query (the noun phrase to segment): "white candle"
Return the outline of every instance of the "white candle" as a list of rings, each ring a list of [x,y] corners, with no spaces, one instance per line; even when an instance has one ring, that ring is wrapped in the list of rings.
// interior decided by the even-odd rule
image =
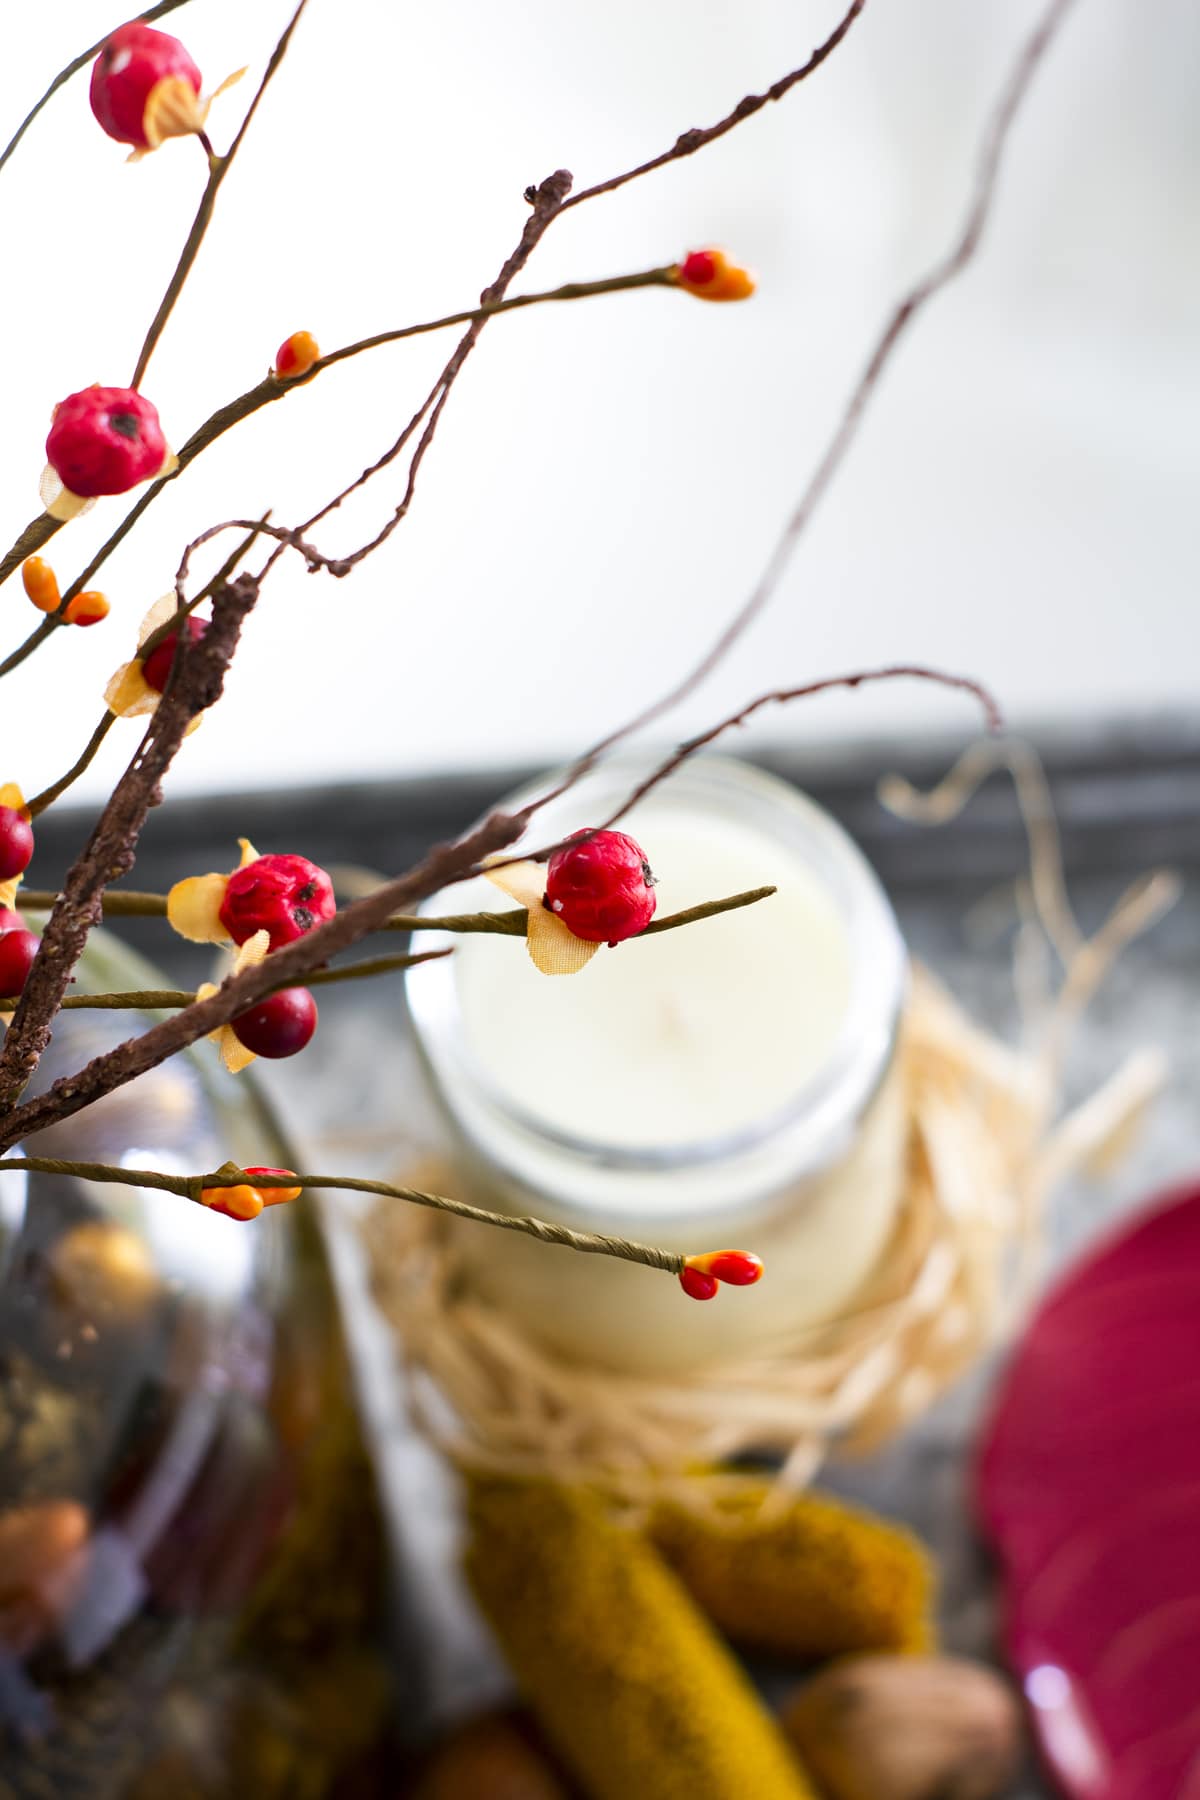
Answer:
[[[873,874],[839,826],[789,787],[745,766],[713,757],[689,765],[621,823],[644,847],[658,881],[658,916],[768,882],[780,891],[754,907],[600,952],[574,977],[541,976],[516,940],[486,936],[455,939],[455,957],[411,972],[407,989],[417,1035],[454,1130],[465,1193],[482,1203],[692,1251],[731,1245],[757,1251],[768,1266],[763,1283],[698,1306],[650,1271],[543,1247],[514,1236],[467,1228],[462,1249],[479,1288],[562,1352],[612,1367],[655,1372],[763,1347],[837,1312],[878,1262],[895,1217],[902,1150],[901,1106],[888,1076],[904,960],[891,912]],[[637,776],[628,766],[598,773],[537,819],[540,843],[604,819]],[[496,889],[485,883],[437,897],[429,911],[496,906]]]

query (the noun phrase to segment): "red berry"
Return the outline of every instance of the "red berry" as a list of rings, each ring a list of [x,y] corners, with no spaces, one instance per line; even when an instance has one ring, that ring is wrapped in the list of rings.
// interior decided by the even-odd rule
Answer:
[[[260,1056],[272,1059],[286,1058],[304,1049],[314,1034],[318,1018],[317,1005],[308,989],[294,986],[271,995],[231,1021],[233,1031],[245,1048]]]
[[[7,998],[19,995],[23,989],[39,947],[40,938],[22,925],[0,932],[0,995]]]
[[[630,837],[618,832],[601,830],[574,834],[575,838],[551,857],[548,867],[544,905],[565,923],[573,935],[590,942],[607,942],[612,945],[644,930],[655,912],[654,879],[643,849]]]
[[[24,928],[24,920],[18,912],[10,908],[0,906],[0,934],[15,929]]]
[[[686,256],[679,269],[681,279],[685,282],[694,285],[703,286],[713,281],[717,273],[717,263],[714,254],[709,251],[693,251]]]
[[[752,1285],[761,1278],[764,1271],[762,1261],[752,1253],[736,1249],[702,1253],[688,1257],[678,1277],[685,1292],[694,1299],[707,1300],[713,1298],[721,1281],[736,1286]]]
[[[702,1268],[719,1281],[738,1286],[751,1285],[758,1281],[763,1273],[763,1264],[755,1254],[739,1250],[724,1250],[709,1253],[700,1260]]]
[[[114,30],[93,66],[89,99],[94,115],[109,136],[140,149],[149,147],[144,125],[147,102],[154,87],[166,77],[182,78],[198,95],[203,81],[199,70],[180,41],[137,20]]]
[[[716,1278],[702,1270],[691,1266],[686,1266],[679,1272],[679,1279],[684,1292],[694,1299],[704,1301],[712,1299],[717,1294],[718,1283]]]
[[[302,856],[293,854],[267,854],[238,869],[230,876],[220,910],[220,920],[235,943],[240,945],[262,928],[268,931],[272,951],[293,941],[333,916],[337,907],[328,873]]]
[[[172,668],[178,637],[178,632],[172,632],[160,641],[143,661],[142,672],[147,685],[160,694],[164,692]],[[189,642],[195,642],[205,634],[210,621],[191,615],[184,621]]]
[[[56,406],[46,445],[47,459],[67,490],[83,498],[120,494],[159,474],[169,454],[155,406],[134,389],[96,386],[69,395]]]
[[[0,880],[8,880],[23,873],[32,858],[34,846],[34,836],[31,823],[19,809],[0,805]]]

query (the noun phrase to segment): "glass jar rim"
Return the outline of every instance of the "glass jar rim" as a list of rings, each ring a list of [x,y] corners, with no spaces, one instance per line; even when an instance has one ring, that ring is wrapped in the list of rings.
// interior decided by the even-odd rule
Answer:
[[[473,1055],[464,1028],[452,958],[407,972],[403,988],[415,1039],[444,1104],[455,1123],[485,1156],[519,1177],[527,1176],[531,1151],[558,1158],[567,1187],[570,1167],[619,1172],[644,1180],[683,1170],[746,1174],[748,1166],[783,1160],[795,1174],[814,1173],[844,1152],[890,1065],[906,983],[906,953],[893,910],[873,869],[841,824],[793,785],[750,764],[724,756],[702,755],[686,763],[643,806],[666,803],[733,811],[742,823],[765,824],[802,857],[832,895],[848,934],[851,956],[851,990],[844,1018],[828,1056],[784,1104],[730,1132],[684,1144],[625,1146],[558,1129],[503,1092]],[[606,763],[538,817],[540,845],[577,826],[580,815],[606,816],[656,763],[625,756]],[[517,809],[558,782],[553,772],[503,800],[505,808]],[[450,910],[445,892],[425,902],[420,910],[433,915]],[[431,934],[431,948],[453,947],[452,934]],[[554,1195],[565,1203],[571,1198],[557,1183]]]

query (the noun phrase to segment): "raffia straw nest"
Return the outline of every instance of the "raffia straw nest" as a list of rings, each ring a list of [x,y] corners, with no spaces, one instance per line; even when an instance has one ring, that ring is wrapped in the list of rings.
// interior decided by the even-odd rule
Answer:
[[[1074,1113],[1059,1119],[1060,1065],[1069,1029],[1124,945],[1172,903],[1178,884],[1164,872],[1135,883],[1094,938],[1084,941],[1066,903],[1053,818],[1039,765],[1026,746],[975,746],[935,792],[922,797],[893,777],[881,792],[894,811],[932,822],[952,816],[1000,759],[1014,776],[1030,838],[1030,875],[1020,894],[1026,916],[1016,975],[1027,1010],[1035,1008],[1040,1023],[1030,1046],[1016,1050],[973,1023],[930,974],[916,966],[900,1039],[899,1065],[908,1118],[907,1172],[893,1239],[876,1272],[842,1314],[771,1353],[681,1375],[649,1379],[571,1365],[471,1292],[459,1275],[452,1236],[439,1216],[383,1202],[365,1222],[374,1293],[403,1350],[417,1421],[456,1462],[472,1468],[598,1482],[633,1501],[658,1486],[747,1451],[781,1458],[781,1493],[806,1485],[831,1449],[866,1449],[896,1431],[1005,1336],[1030,1289],[1046,1198],[1066,1173],[1117,1155],[1164,1076],[1161,1056],[1138,1051]],[[1034,942],[1057,951],[1064,971],[1055,994],[1030,992]],[[439,1172],[424,1168],[421,1181],[436,1186]]]

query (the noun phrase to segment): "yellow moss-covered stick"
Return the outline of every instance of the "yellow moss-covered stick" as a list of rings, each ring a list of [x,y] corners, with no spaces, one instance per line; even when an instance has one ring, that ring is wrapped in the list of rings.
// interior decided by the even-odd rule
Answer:
[[[525,1695],[561,1756],[594,1800],[811,1800],[814,1796],[778,1729],[741,1670],[664,1564],[642,1538],[613,1524],[598,1499],[551,1482],[474,1481],[468,1498],[472,1536],[467,1555],[468,1578]]]
[[[919,1541],[908,1532],[827,1497],[807,1493],[780,1509],[777,1492],[749,1478],[744,1488],[694,1511],[679,1501],[658,1502],[649,1519],[649,1538],[705,1613],[735,1642],[815,1661],[857,1651],[925,1652],[933,1647],[932,1606],[933,1568]]]

